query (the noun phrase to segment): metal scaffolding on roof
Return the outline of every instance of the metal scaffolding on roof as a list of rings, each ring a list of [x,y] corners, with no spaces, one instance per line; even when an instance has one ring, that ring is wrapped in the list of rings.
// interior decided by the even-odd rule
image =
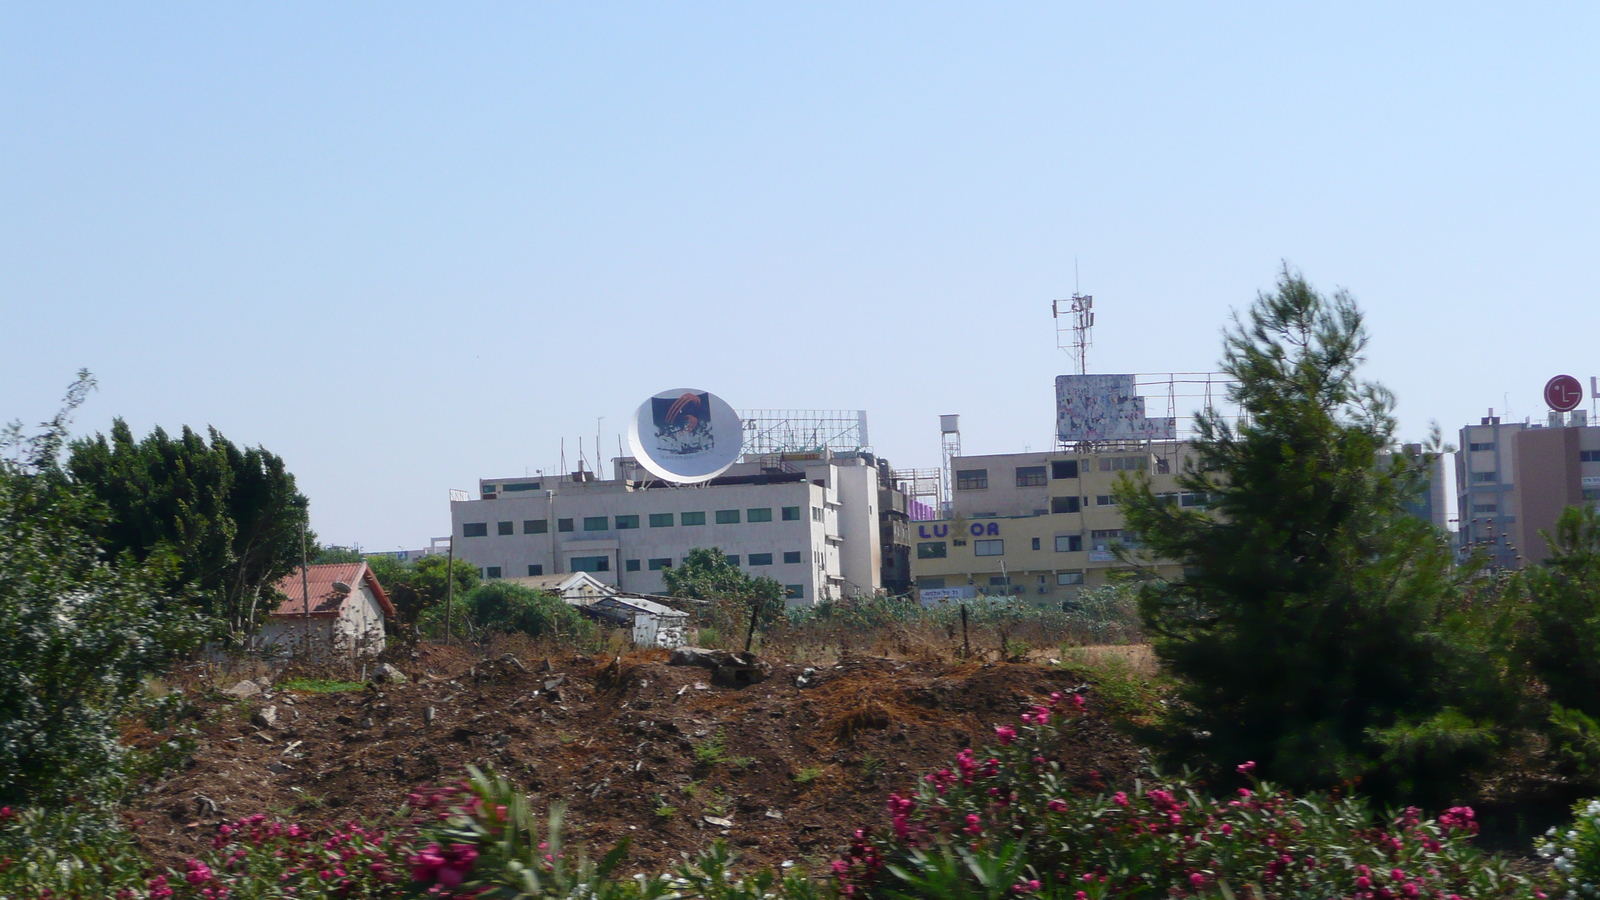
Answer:
[[[744,426],[744,452],[754,454],[795,453],[817,453],[825,449],[837,453],[870,449],[865,410],[740,410],[738,414]]]

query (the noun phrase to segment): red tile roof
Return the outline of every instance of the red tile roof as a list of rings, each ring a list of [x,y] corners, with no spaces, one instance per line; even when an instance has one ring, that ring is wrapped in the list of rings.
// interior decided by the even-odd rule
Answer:
[[[303,583],[301,569],[297,568],[277,582],[273,587],[287,598],[270,615],[291,617],[307,615],[307,597],[310,617],[332,617],[338,615],[345,601],[357,592],[344,593],[334,590],[334,582],[340,582],[353,587],[364,580],[387,618],[397,615],[384,590],[365,562],[314,565],[306,568]]]

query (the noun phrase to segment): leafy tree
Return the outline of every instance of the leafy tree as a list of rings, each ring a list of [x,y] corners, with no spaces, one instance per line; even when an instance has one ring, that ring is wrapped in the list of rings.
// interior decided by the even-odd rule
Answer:
[[[522,634],[537,638],[546,637],[588,639],[594,635],[595,627],[579,610],[563,601],[559,596],[501,580],[494,580],[480,584],[465,595],[457,595],[450,631],[455,637],[471,639],[490,634]],[[442,605],[432,605],[421,615],[421,628],[429,634],[442,635],[445,629],[445,610]]]
[[[454,595],[458,603],[480,583],[477,569],[465,560],[455,560],[452,568],[446,556],[427,556],[415,561],[403,561],[385,556],[374,556],[368,560],[369,566],[396,608],[401,625],[408,631],[431,609],[443,606],[449,592],[449,582],[452,572],[455,582]]]
[[[72,478],[105,506],[111,515],[96,531],[96,537],[113,556],[129,555],[136,563],[166,556],[176,568],[174,587],[191,584],[201,609],[236,638],[253,629],[257,615],[271,602],[264,595],[273,583],[299,566],[302,556],[302,529],[307,525],[308,503],[280,458],[262,448],[240,449],[212,428],[208,439],[186,427],[175,440],[159,427],[143,440],[136,440],[125,421],[116,419],[109,435],[72,442],[66,467]]]
[[[1514,592],[1526,598],[1515,632],[1514,651],[1518,661],[1545,687],[1545,698],[1550,710],[1546,728],[1559,755],[1590,778],[1600,777],[1600,646],[1595,641],[1600,632],[1600,511],[1589,505],[1565,509],[1558,519],[1553,534],[1543,534],[1552,551],[1550,558],[1521,572]]]
[[[1120,480],[1117,495],[1145,556],[1182,561],[1187,571],[1182,581],[1149,581],[1141,591],[1141,614],[1160,660],[1183,680],[1182,711],[1173,716],[1169,739],[1180,753],[1199,755],[1219,768],[1253,760],[1270,776],[1297,786],[1326,787],[1354,778],[1378,796],[1436,800],[1455,789],[1466,772],[1487,761],[1504,736],[1499,717],[1518,706],[1469,610],[1456,602],[1450,550],[1442,534],[1404,511],[1404,504],[1419,489],[1422,460],[1380,456],[1394,440],[1393,398],[1386,390],[1355,375],[1368,339],[1358,308],[1344,291],[1326,299],[1285,266],[1274,294],[1262,294],[1225,338],[1223,370],[1237,382],[1229,391],[1246,416],[1234,427],[1213,409],[1199,415],[1196,458],[1178,478],[1183,489],[1210,495],[1210,511],[1183,508],[1153,493],[1148,476]]]
[[[663,571],[669,596],[709,601],[724,600],[734,601],[744,607],[749,620],[745,651],[751,650],[755,630],[768,628],[783,615],[785,591],[781,583],[768,576],[750,576],[735,566],[719,548],[693,548],[680,566]]]
[[[159,668],[171,653],[192,645],[198,633],[192,615],[164,609],[165,587],[172,581],[166,558],[115,567],[108,565],[90,532],[104,524],[105,511],[94,496],[66,478],[57,461],[71,411],[82,403],[95,382],[81,371],[60,413],[35,436],[25,436],[19,424],[9,427],[0,441],[0,559],[0,804],[58,803],[70,795],[104,801],[118,788],[124,749],[118,740],[117,721],[139,694],[143,677]]]

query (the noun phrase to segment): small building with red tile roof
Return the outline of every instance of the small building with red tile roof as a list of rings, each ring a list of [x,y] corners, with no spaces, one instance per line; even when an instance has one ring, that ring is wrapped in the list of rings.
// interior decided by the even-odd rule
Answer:
[[[294,656],[352,657],[377,654],[385,648],[384,620],[396,617],[396,610],[366,562],[319,564],[295,570],[274,584],[274,606],[257,635],[256,644],[263,648],[276,645]]]

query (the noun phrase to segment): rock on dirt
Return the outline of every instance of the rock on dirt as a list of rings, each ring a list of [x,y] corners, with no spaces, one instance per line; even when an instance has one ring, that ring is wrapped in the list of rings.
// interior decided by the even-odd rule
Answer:
[[[713,682],[724,686],[738,687],[763,681],[772,674],[772,666],[751,653],[743,653],[692,647],[680,647],[672,651],[668,664],[678,666],[695,666],[711,669]]]
[[[258,695],[262,693],[261,687],[251,680],[241,680],[223,693],[241,700]]]
[[[390,663],[380,663],[374,671],[372,677],[373,683],[384,683],[403,684],[409,680],[406,675]]]
[[[251,723],[261,728],[272,728],[276,726],[278,711],[276,705],[270,705],[254,712],[251,717]]]

